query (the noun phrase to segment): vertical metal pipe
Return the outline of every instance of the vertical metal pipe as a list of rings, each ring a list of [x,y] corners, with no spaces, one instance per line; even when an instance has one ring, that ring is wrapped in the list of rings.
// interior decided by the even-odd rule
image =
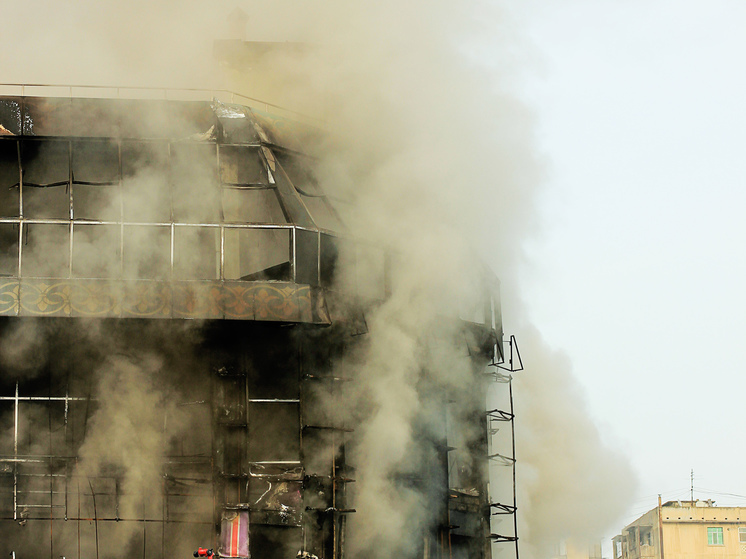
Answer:
[[[337,508],[337,500],[336,496],[337,488],[335,440],[335,432],[333,428],[331,431],[332,469],[331,473],[332,489],[332,502],[333,536],[332,543],[333,541],[332,559],[337,559],[337,543],[338,533],[337,526],[339,518],[339,515],[336,510]]]
[[[226,280],[225,275],[225,228],[222,223],[219,230],[220,234],[220,251],[219,274],[219,279],[222,281]]]
[[[13,492],[14,504],[14,520],[18,520],[17,513],[18,497],[17,493],[18,469],[18,464],[17,460],[18,456],[18,432],[19,410],[19,402],[18,398],[19,394],[19,385],[16,381],[14,407],[14,482],[14,488]]]
[[[516,457],[515,434],[515,420],[513,400],[512,381],[512,375],[508,381],[509,390],[511,422],[512,455],[512,467],[513,499],[513,516],[515,544],[515,555],[516,559],[519,559],[519,553],[517,521],[517,504],[516,481]]]
[[[317,237],[317,275],[316,282],[317,280],[317,285],[321,286],[321,241],[320,232],[316,231],[315,233]]]
[[[119,273],[120,277],[124,276],[123,269],[124,265],[123,263],[124,255],[123,257],[124,247],[124,202],[122,162],[122,152],[121,139],[117,139],[118,161],[118,188],[120,227],[120,236]]]
[[[171,159],[172,155],[171,150],[171,141],[167,145],[167,155],[169,167],[168,170],[168,181],[167,181],[169,193],[169,202],[170,206],[169,210],[170,220],[171,241],[170,248],[170,274],[169,278],[172,280],[175,279],[174,270],[174,261],[175,229],[174,221],[175,221],[173,198],[173,179],[171,171],[172,164]]]
[[[49,511],[50,517],[50,558],[54,556],[53,523],[54,501],[54,472],[53,455],[52,430],[52,414],[51,391],[51,373],[50,371],[49,388],[50,392],[48,394],[50,399],[47,404],[48,408],[49,447],[49,471],[50,477],[49,481],[50,487],[50,493],[49,497],[50,501],[50,507]]]
[[[118,522],[120,518],[119,515],[119,480],[120,479],[116,478],[114,479],[115,485],[115,518]]]
[[[168,519],[168,488],[166,479],[164,477],[163,484],[163,491],[162,514],[162,534],[161,557],[165,559],[165,550],[166,528],[166,523]]]
[[[88,481],[90,489],[91,489],[93,505],[94,513],[95,537],[96,559],[99,559],[99,547],[98,526],[97,509],[96,505],[95,492],[92,486],[91,481],[89,477]]]
[[[174,268],[174,260],[175,230],[175,226],[173,222],[170,225],[170,278],[171,280],[175,279]]]
[[[305,336],[296,337],[298,364],[296,371],[296,376],[299,388],[299,426],[299,457],[303,471],[305,471],[306,464],[304,452],[303,434],[304,414],[304,360],[303,343]],[[308,550],[306,524],[305,519],[301,523],[302,544],[304,550]],[[304,482],[301,485],[301,506],[302,504],[305,491]],[[292,233],[294,239],[295,237],[295,226]]]
[[[20,278],[22,271],[22,257],[23,235],[23,218],[24,214],[23,207],[23,167],[21,153],[21,141],[16,141],[17,150],[17,154],[19,173],[19,228],[17,272]],[[24,105],[22,102],[22,114]],[[23,121],[21,125],[23,128]]]
[[[293,283],[298,283],[297,278],[297,229],[294,225],[291,229],[291,257],[290,255],[292,266],[291,275]]]
[[[248,375],[245,369],[243,369],[243,380],[245,385],[245,398],[246,420],[246,435],[248,439],[249,425],[250,399]],[[248,448],[244,448],[243,461],[241,468],[246,468],[246,473],[249,474],[250,467],[248,464],[249,457]],[[246,501],[248,502],[249,485],[250,475],[247,475],[246,494]],[[240,485],[239,488],[239,502],[241,502],[240,495]],[[241,367],[243,368],[243,362]]]
[[[68,424],[69,402],[69,385],[66,389],[64,413],[64,433],[66,454],[68,451]],[[69,472],[69,464],[66,460],[65,465],[65,507],[64,520],[68,521],[68,514]]]
[[[70,221],[69,228],[69,233],[70,237],[69,242],[69,262],[68,277],[72,277],[73,261],[73,196],[72,187],[73,179],[72,172],[73,174],[72,147],[72,142],[68,140],[68,179],[67,192],[68,190],[69,216]]]
[[[77,559],[81,559],[81,547],[80,530],[81,508],[80,478],[78,477],[76,480],[77,494],[78,499],[77,516],[77,549],[78,553],[77,555]],[[77,457],[75,463],[75,468],[77,471]]]

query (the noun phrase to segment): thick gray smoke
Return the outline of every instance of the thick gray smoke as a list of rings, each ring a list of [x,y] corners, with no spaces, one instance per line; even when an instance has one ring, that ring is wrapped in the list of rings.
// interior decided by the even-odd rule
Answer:
[[[430,395],[423,393],[416,373],[423,363],[422,339],[432,334],[439,314],[448,312],[457,298],[468,308],[476,269],[464,256],[471,247],[479,247],[509,288],[503,297],[519,297],[515,283],[522,260],[522,241],[537,230],[533,205],[541,187],[542,165],[533,147],[531,115],[514,94],[512,49],[521,49],[510,29],[510,16],[484,4],[460,5],[458,11],[446,3],[408,4],[407,9],[385,2],[363,9],[331,3],[310,19],[340,22],[330,33],[328,26],[310,41],[324,46],[299,63],[286,62],[294,75],[307,73],[309,82],[322,93],[314,99],[332,129],[332,141],[321,150],[322,184],[336,188],[339,196],[350,202],[347,223],[355,236],[395,249],[403,255],[394,270],[398,281],[393,295],[371,319],[371,342],[359,380],[367,386],[372,404],[361,446],[363,465],[357,507],[371,512],[355,517],[358,549],[382,557],[406,546],[407,529],[427,521],[427,512],[390,483],[392,474],[406,468],[406,449],[416,445],[411,426]],[[519,484],[523,553],[535,558],[551,556],[562,539],[586,543],[601,538],[625,510],[635,482],[626,458],[607,449],[589,417],[569,364],[549,351],[533,327],[524,330],[525,377],[517,381],[519,440]],[[466,55],[467,45],[489,44],[490,64]],[[444,376],[457,380],[463,365],[443,368]],[[516,317],[505,316],[508,330],[524,322]],[[298,106],[310,106],[307,97]]]
[[[188,392],[204,393],[209,376],[204,374],[205,366],[191,350],[199,332],[199,324],[160,321],[122,323],[118,321],[22,318],[2,323],[2,340],[14,340],[14,346],[0,345],[5,382],[19,380],[22,386],[37,379],[52,379],[61,386],[48,387],[77,398],[86,397],[86,402],[70,402],[69,419],[63,431],[61,411],[48,406],[24,408],[19,417],[19,456],[34,456],[52,454],[78,457],[71,466],[69,487],[55,487],[70,498],[56,501],[58,506],[64,503],[66,516],[85,519],[82,554],[86,556],[121,557],[145,550],[143,519],[161,518],[164,492],[164,462],[168,454],[177,454],[173,444],[188,432],[195,448],[206,435],[194,429],[200,426],[180,403],[194,398]],[[38,524],[23,522],[30,510],[20,507],[18,524],[3,524],[0,537],[5,545],[28,552],[49,553],[49,535],[38,530]],[[52,531],[54,548],[70,551],[80,547],[80,525],[73,522],[58,522]],[[1,415],[4,454],[13,454],[13,410]],[[194,517],[207,523],[211,521],[211,511],[204,507],[190,509]],[[25,488],[42,492],[50,489],[40,477]],[[176,539],[168,544],[174,553],[190,553],[188,548]],[[114,519],[124,522],[102,522],[98,519]]]
[[[521,351],[529,365],[515,383],[517,423],[517,452],[519,460],[519,502],[522,509],[520,532],[523,542],[522,550],[530,557],[546,557],[554,555],[559,541],[585,551],[608,536],[610,530],[618,529],[626,508],[632,504],[637,481],[628,459],[621,450],[609,448],[591,419],[582,389],[573,375],[572,365],[566,355],[547,346],[536,328],[527,325],[520,330]]]
[[[241,4],[250,17],[247,39],[306,42],[315,48],[291,56],[277,55],[272,61],[283,102],[321,118],[330,135],[318,149],[320,182],[332,194],[345,201],[344,217],[351,235],[400,254],[393,271],[392,297],[369,318],[370,340],[354,364],[360,382],[360,400],[368,403],[356,412],[367,421],[357,452],[360,465],[353,548],[370,557],[388,557],[406,545],[408,529],[429,522],[416,497],[398,492],[390,482],[417,453],[415,422],[427,416],[428,398],[421,391],[419,372],[431,361],[428,345],[442,314],[452,314],[455,299],[468,308],[472,277],[471,247],[484,256],[509,286],[515,287],[516,269],[523,264],[522,241],[537,230],[535,204],[544,171],[532,139],[532,115],[516,95],[523,49],[515,23],[502,8],[504,3],[383,0],[379,2],[301,1]],[[126,5],[87,1],[72,6],[40,1],[13,3],[3,0],[4,19],[27,24],[5,28],[1,41],[10,60],[5,74],[10,81],[206,87],[220,85],[207,55],[234,3],[132,2]],[[522,477],[527,550],[542,558],[555,539],[603,531],[626,504],[599,488],[628,486],[629,476],[624,460],[608,453],[586,414],[566,366],[558,371],[557,360],[534,340],[523,348],[528,369],[516,390],[524,390],[520,404]],[[455,344],[450,352],[443,347],[433,374],[439,386],[454,386],[469,367]],[[120,379],[134,364],[128,361],[111,365]],[[239,76],[243,92],[251,96],[253,75]],[[518,297],[517,291],[507,291],[503,297]],[[564,429],[561,418],[573,417]],[[31,25],[27,13],[37,14]],[[506,316],[508,330],[514,317]]]
[[[160,516],[162,504],[158,497],[162,494],[163,478],[163,456],[172,436],[181,432],[184,420],[175,404],[176,399],[159,385],[163,382],[160,373],[163,361],[153,353],[135,356],[113,355],[96,371],[94,396],[99,403],[98,408],[90,419],[84,443],[79,450],[78,476],[93,479],[112,472],[121,476],[121,498],[118,504],[117,517],[131,521],[121,524],[124,528],[106,541],[106,548],[114,550],[125,549],[135,534],[139,534],[143,528],[130,520]]]

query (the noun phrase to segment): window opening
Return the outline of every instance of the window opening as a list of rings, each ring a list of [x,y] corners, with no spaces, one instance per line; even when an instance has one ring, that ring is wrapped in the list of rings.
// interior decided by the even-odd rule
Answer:
[[[174,221],[188,223],[217,223],[219,219],[219,208],[220,202],[217,181],[216,145],[212,144],[186,143],[173,143],[171,147],[171,177],[173,212]]]
[[[230,280],[258,281],[263,280],[289,280],[291,276],[290,259],[290,229],[272,228],[239,228],[225,227],[224,261],[224,278]]]
[[[119,277],[120,265],[120,227],[116,225],[75,225],[73,233],[73,273],[74,277],[95,278],[114,278]]]
[[[174,276],[178,279],[218,279],[220,262],[220,246],[219,231],[218,227],[178,226],[174,228]]]
[[[225,146],[220,148],[219,152],[220,160],[220,172],[221,180],[224,185],[269,185],[269,179],[266,167],[263,160],[259,154],[258,148],[233,146]]]
[[[164,226],[141,226],[125,225],[123,237],[123,278],[128,279],[168,279],[170,272],[170,256],[171,234],[170,227]]]
[[[222,200],[224,221],[236,223],[287,223],[276,193],[275,189],[263,189],[227,187],[222,189]]]
[[[301,161],[301,158],[278,152],[277,156],[281,165],[317,226],[324,229],[339,230],[342,225],[336,213],[331,207],[325,194],[321,189],[309,166]]]
[[[33,277],[68,277],[69,271],[69,226],[65,224],[25,224],[24,229],[21,266],[23,275]]]
[[[707,529],[708,545],[723,545],[723,527],[708,527]]]
[[[0,276],[16,276],[18,269],[18,236],[19,224],[15,223],[2,223],[0,226]]]
[[[19,192],[20,176],[18,156],[18,142],[12,141],[2,141],[0,144],[0,217],[17,217],[20,215],[19,210]]]
[[[25,217],[35,219],[69,219],[70,214],[69,185],[70,164],[69,141],[46,141],[28,140],[21,143],[21,155],[23,178],[23,204]]]

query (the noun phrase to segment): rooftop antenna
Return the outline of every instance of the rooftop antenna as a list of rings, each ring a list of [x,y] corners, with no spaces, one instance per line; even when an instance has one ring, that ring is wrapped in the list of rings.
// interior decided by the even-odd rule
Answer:
[[[694,505],[693,492],[693,469],[691,469],[690,474],[690,500],[692,504],[693,507]]]

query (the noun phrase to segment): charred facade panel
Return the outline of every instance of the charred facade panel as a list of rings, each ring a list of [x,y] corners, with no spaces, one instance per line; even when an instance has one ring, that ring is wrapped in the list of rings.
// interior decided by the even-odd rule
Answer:
[[[206,546],[227,557],[287,558],[302,550],[324,559],[345,557],[348,516],[356,514],[354,452],[359,418],[341,405],[355,389],[355,378],[336,365],[366,344],[367,324],[359,293],[366,292],[372,309],[390,294],[387,251],[346,237],[342,220],[311,170],[314,161],[302,152],[308,134],[248,107],[218,103],[0,97],[0,378],[0,540],[14,552],[42,557],[175,556]],[[411,450],[410,464],[391,481],[404,494],[414,494],[430,513],[428,521],[415,526],[416,556],[434,559],[449,556],[480,559],[488,555],[487,435],[482,369],[494,354],[500,330],[495,301],[488,298],[477,324],[456,326],[473,366],[473,380],[450,392],[436,382],[424,364],[417,380],[430,397],[413,423],[419,445]],[[337,282],[340,268],[355,270],[344,289]]]

